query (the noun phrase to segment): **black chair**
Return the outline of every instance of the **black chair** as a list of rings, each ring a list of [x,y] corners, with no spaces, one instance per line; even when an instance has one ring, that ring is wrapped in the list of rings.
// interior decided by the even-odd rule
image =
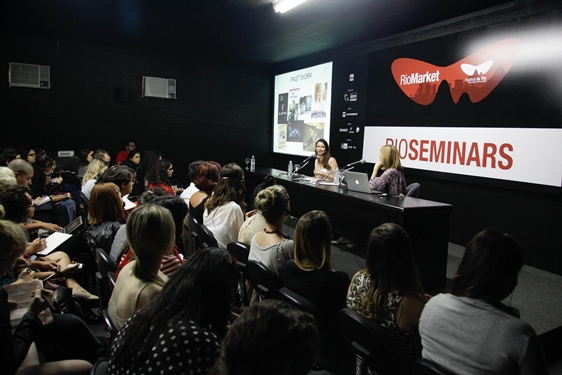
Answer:
[[[412,375],[456,375],[456,374],[448,370],[433,362],[426,359],[417,359],[413,364],[412,371]]]
[[[248,276],[250,281],[260,298],[260,300],[272,298],[276,298],[278,290],[283,286],[281,278],[272,270],[259,261],[248,260],[247,269]]]
[[[349,308],[345,308],[336,312],[338,325],[344,341],[355,355],[356,361],[356,375],[367,375],[367,367],[381,375],[389,375],[401,371],[402,367],[402,362],[399,357],[394,346],[394,341],[388,331],[374,321],[363,316]]]
[[[418,197],[421,185],[418,183],[410,183],[406,188],[406,192],[405,196]]]
[[[90,375],[104,375],[108,374],[108,369],[109,359],[106,357],[100,357],[94,364],[90,371]]]
[[[105,310],[102,310],[102,316],[104,321],[105,327],[105,331],[109,332],[111,338],[113,338],[117,335],[118,331],[117,327],[110,317],[107,309],[103,309]]]
[[[205,247],[202,239],[201,228],[198,222],[193,216],[188,214],[188,222],[191,233],[192,240],[194,245],[194,250],[197,251],[201,250]]]
[[[286,287],[281,287],[278,291],[278,295],[280,299],[284,300],[297,308],[309,313],[316,317],[320,316],[320,311],[318,307],[311,301],[304,297],[298,294]]]
[[[108,271],[107,274],[109,289],[109,295],[111,296],[112,293],[115,287],[116,281],[116,273],[111,271]]]
[[[206,247],[219,247],[219,246],[213,234],[203,223],[199,224],[200,230],[200,236],[198,237],[201,242],[201,246],[205,248]]]
[[[235,265],[240,277],[239,280],[239,289],[240,297],[239,301],[240,307],[249,306],[249,302],[248,291],[246,287],[247,273],[247,265],[250,248],[250,245],[237,241],[227,244],[227,250],[231,256],[236,262]]]
[[[95,275],[96,283],[97,286],[100,304],[100,308],[103,309],[107,308],[107,304],[111,295],[108,277],[108,272],[116,272],[117,268],[117,264],[113,261],[106,251],[100,248],[96,248],[96,262],[98,270]]]

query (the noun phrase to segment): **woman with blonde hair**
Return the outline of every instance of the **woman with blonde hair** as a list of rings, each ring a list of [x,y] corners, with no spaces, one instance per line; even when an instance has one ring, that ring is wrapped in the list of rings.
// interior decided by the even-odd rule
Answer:
[[[337,327],[336,312],[345,307],[346,294],[350,283],[349,277],[346,273],[334,270],[331,252],[331,240],[332,236],[331,227],[328,216],[322,211],[315,210],[307,213],[300,218],[295,229],[294,238],[294,260],[288,260],[283,267],[281,274],[284,286],[314,303],[323,316],[317,316],[322,339],[322,344],[320,349],[320,356],[346,367],[352,359],[352,356],[346,348]]]
[[[90,199],[91,191],[103,173],[107,170],[108,166],[103,160],[99,159],[93,159],[88,165],[86,171],[82,180],[82,192],[86,198]]]
[[[162,288],[168,279],[159,269],[164,255],[172,251],[175,240],[175,225],[171,212],[166,208],[152,204],[146,204],[139,207],[133,211],[129,217],[126,228],[128,242],[134,254],[136,259],[125,266],[121,271],[109,302],[108,313],[113,323],[120,329],[135,312],[148,304],[151,300]]]
[[[371,189],[380,191],[394,195],[406,194],[406,181],[400,159],[398,150],[393,145],[386,145],[381,148],[380,152],[379,161],[375,164],[371,178],[369,182]],[[380,177],[377,176],[380,170],[384,171]]]
[[[284,186],[274,185],[259,192],[255,199],[255,208],[262,214],[265,219],[265,225],[263,229],[252,237],[248,260],[258,260],[278,274],[279,274],[285,262],[292,258],[293,241],[289,239],[282,231],[283,224],[288,215],[289,209],[289,196]]]
[[[244,200],[246,189],[244,182],[244,172],[242,168],[234,163],[229,163],[224,166],[221,171],[221,176],[212,196],[206,201],[203,217],[203,222],[214,235],[220,248],[226,248],[228,243],[238,240],[238,234],[245,218],[246,205]]]

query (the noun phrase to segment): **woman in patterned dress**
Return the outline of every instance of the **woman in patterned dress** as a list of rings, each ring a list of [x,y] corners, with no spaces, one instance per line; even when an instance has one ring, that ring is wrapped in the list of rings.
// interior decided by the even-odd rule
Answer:
[[[408,235],[400,226],[390,223],[386,223],[374,229],[371,233],[368,246],[366,268],[357,272],[352,279],[347,298],[347,306],[364,316],[374,320],[390,332],[399,355],[404,360],[399,365],[403,365],[399,373],[408,374],[410,366],[414,360],[421,357],[421,342],[418,330],[418,321],[424,306],[428,299],[421,285],[418,271],[413,258],[411,245]]]

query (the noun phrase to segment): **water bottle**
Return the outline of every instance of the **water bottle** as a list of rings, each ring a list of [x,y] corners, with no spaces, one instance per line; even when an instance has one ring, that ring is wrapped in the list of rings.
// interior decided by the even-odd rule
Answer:
[[[289,179],[291,179],[293,175],[293,165],[292,161],[289,161],[288,168],[288,172],[287,172]]]
[[[255,172],[255,158],[252,154],[251,160],[250,169],[251,172]]]
[[[340,173],[339,169],[336,169],[334,173],[333,172],[334,179],[333,183],[339,185],[340,181]]]

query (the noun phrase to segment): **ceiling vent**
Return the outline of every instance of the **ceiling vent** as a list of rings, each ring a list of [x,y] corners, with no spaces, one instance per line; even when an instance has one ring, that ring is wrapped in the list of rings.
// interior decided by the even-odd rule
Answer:
[[[32,88],[49,89],[51,88],[50,79],[50,66],[19,63],[9,62],[9,87],[25,87]]]
[[[176,99],[176,80],[174,79],[161,78],[155,77],[143,76],[142,85],[142,97],[154,97],[168,99]]]

